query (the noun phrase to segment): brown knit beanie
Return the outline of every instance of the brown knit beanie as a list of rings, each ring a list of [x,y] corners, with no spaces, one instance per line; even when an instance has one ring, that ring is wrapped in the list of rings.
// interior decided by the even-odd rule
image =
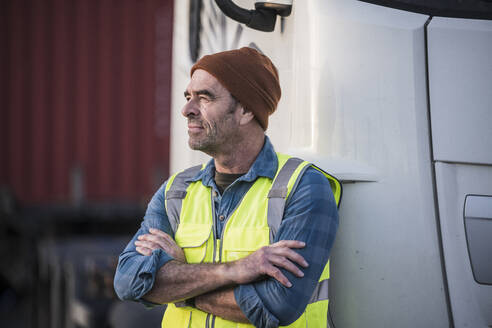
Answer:
[[[277,70],[269,58],[252,48],[246,47],[241,48],[241,49],[226,51],[202,57],[191,69],[190,76],[196,69],[203,69],[215,77],[242,105],[247,110],[252,112],[264,130],[268,128],[268,117],[276,110],[277,104],[281,96],[281,92]]]

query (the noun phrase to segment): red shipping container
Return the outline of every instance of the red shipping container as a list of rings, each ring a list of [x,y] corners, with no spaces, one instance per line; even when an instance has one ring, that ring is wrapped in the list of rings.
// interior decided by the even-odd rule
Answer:
[[[7,0],[0,5],[1,34],[0,59],[1,63],[0,184],[9,187],[21,204],[78,204],[86,202],[145,202],[168,175],[169,135],[173,8],[173,0]]]

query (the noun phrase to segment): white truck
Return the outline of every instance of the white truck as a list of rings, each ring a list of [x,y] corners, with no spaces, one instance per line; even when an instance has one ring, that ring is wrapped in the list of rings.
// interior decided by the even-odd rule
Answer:
[[[279,107],[271,119],[267,133],[278,151],[295,155],[310,161],[336,176],[343,182],[343,197],[340,210],[340,226],[331,258],[332,267],[329,316],[334,327],[492,327],[492,1],[434,1],[278,0],[251,1],[175,0],[171,142],[171,172],[205,161],[206,156],[188,150],[185,123],[179,111],[184,102],[183,91],[189,80],[189,69],[195,60],[205,54],[246,46],[254,47],[267,54],[278,67],[283,92]],[[273,32],[260,31],[225,16],[217,4],[237,10],[256,7],[257,12],[273,11]],[[264,26],[260,20],[259,27],[272,30],[271,21]]]

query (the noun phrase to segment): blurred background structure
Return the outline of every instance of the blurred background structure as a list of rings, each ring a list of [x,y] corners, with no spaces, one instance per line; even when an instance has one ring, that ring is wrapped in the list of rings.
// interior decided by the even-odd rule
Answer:
[[[169,167],[169,136],[173,11],[173,0],[5,0],[0,2],[0,290],[0,327],[105,327],[131,325],[131,318],[137,318],[144,307],[120,303],[113,292],[112,279],[118,255],[138,226],[148,200],[161,183],[167,178]],[[162,308],[151,310],[160,321]],[[128,314],[123,321],[122,313]]]

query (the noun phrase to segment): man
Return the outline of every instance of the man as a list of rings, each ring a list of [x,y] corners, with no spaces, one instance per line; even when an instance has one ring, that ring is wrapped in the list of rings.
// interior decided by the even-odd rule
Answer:
[[[269,140],[264,133],[268,125],[268,118],[275,110],[281,94],[277,70],[268,58],[252,48],[243,48],[202,57],[191,69],[191,80],[185,91],[186,103],[181,111],[188,123],[189,146],[213,157],[207,165],[194,167],[172,176],[153,196],[139,230],[120,256],[114,284],[120,299],[137,300],[149,305],[169,303],[162,322],[163,327],[246,327],[252,324],[258,327],[274,327],[291,324],[295,327],[326,327],[328,266],[326,266],[338,224],[337,206],[331,188],[339,201],[341,188],[336,179],[303,161],[275,153]]]

